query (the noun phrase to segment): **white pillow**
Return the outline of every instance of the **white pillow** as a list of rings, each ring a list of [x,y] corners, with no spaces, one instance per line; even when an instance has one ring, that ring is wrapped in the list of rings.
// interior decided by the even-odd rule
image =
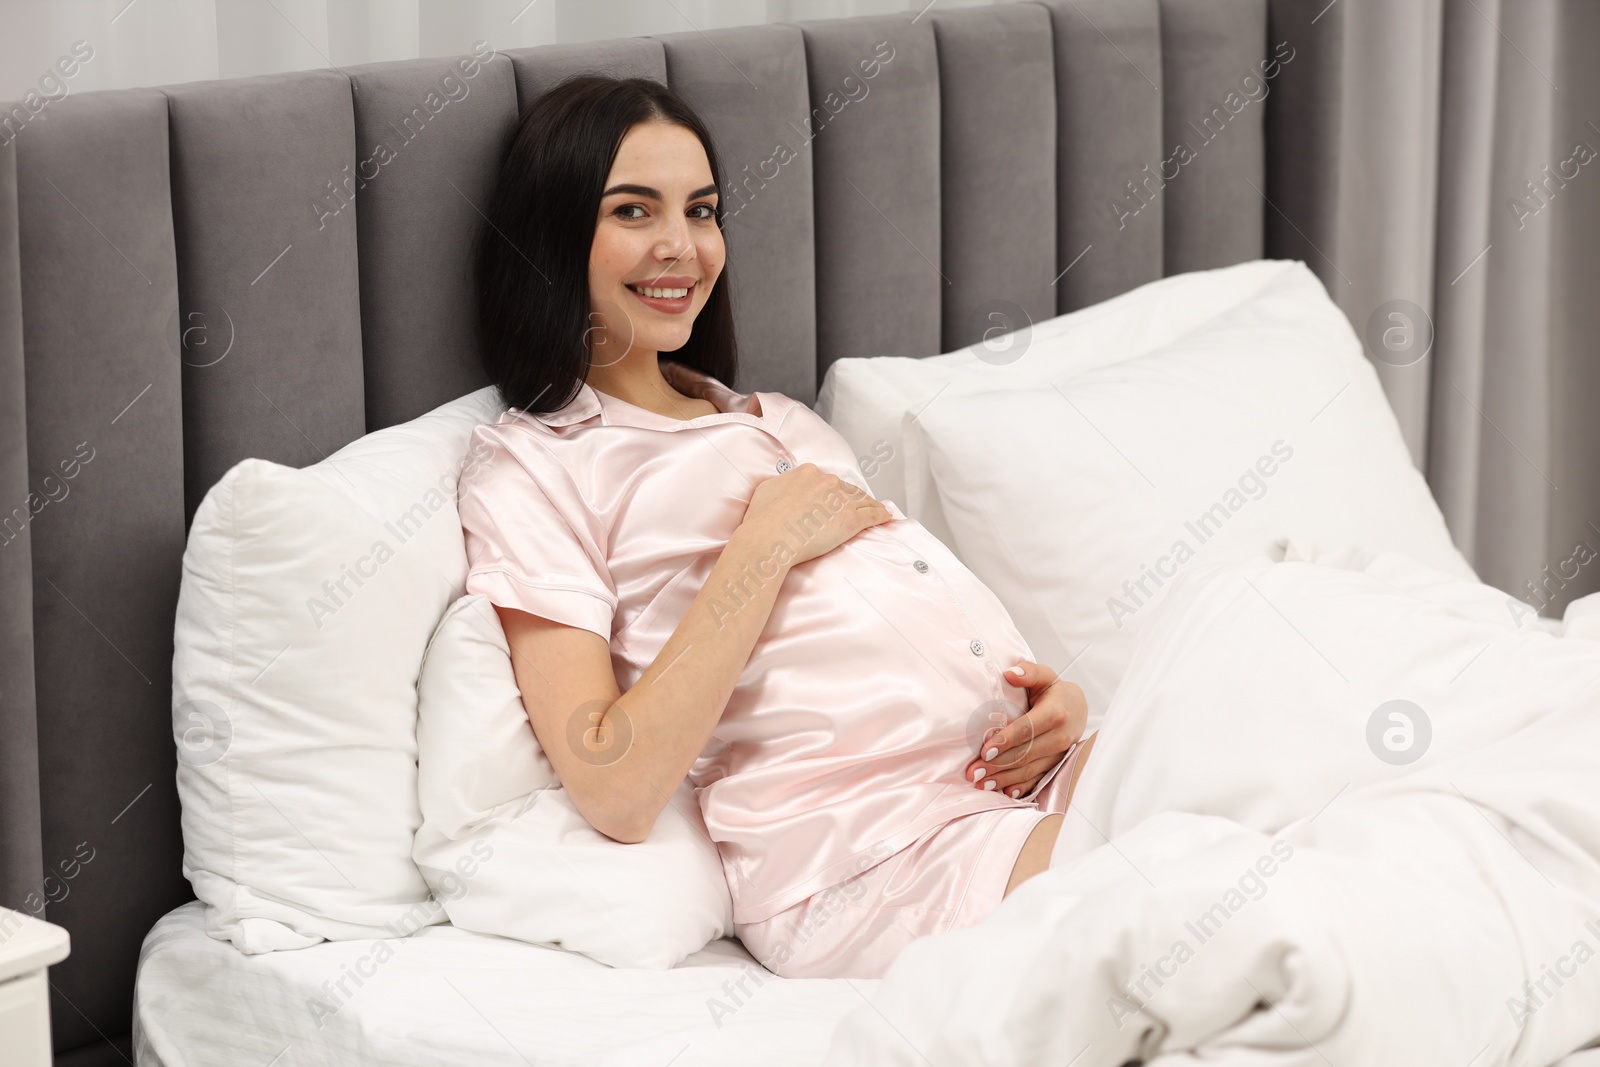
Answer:
[[[644,842],[621,844],[591,829],[560,785],[531,728],[514,675],[508,644],[491,601],[471,594],[452,604],[431,640],[419,683],[418,780],[423,822],[416,835],[414,857],[453,924],[459,928],[563,947],[615,967],[668,968],[732,930],[732,904],[717,851],[708,835],[691,785],[683,781]]]
[[[960,555],[930,482],[908,485],[904,427],[936,396],[949,397],[975,391],[1034,387],[1070,371],[1103,366],[1143,355],[1186,334],[1250,298],[1284,273],[1305,268],[1295,261],[1260,260],[1160,279],[1095,305],[1024,327],[983,344],[925,358],[881,357],[842,359],[829,366],[814,409],[851,444],[875,497],[892,500]]]
[[[1171,579],[1197,562],[1233,562],[1271,551],[1288,537],[1324,549],[1396,551],[1451,574],[1475,580],[1474,571],[1453,545],[1441,513],[1411,458],[1378,380],[1349,322],[1310,270],[1296,262],[1255,295],[1186,336],[1137,358],[1071,372],[1035,389],[944,394],[923,409],[906,444],[912,474],[908,515],[924,506],[917,489],[931,477],[964,560],[1002,599],[1037,656],[1085,688],[1094,727],[1122,677],[1140,633]]]
[[[429,635],[466,580],[467,562],[455,501],[458,473],[477,460],[467,452],[473,427],[496,419],[504,407],[489,386],[412,421],[364,436],[308,469],[295,469],[255,458],[239,462],[209,491],[196,513],[185,552],[175,628],[173,711],[184,841],[183,871],[206,906],[207,931],[249,953],[303,947],[322,940],[386,936],[430,895],[411,858],[412,837],[421,820],[416,797],[416,682]]]

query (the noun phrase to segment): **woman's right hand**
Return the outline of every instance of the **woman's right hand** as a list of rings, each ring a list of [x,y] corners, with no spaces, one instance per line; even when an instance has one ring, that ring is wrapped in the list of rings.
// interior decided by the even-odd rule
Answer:
[[[857,486],[808,462],[762,481],[753,494],[742,524],[758,537],[758,544],[784,543],[792,554],[788,564],[802,563],[829,552],[868,527],[893,519],[887,507]]]

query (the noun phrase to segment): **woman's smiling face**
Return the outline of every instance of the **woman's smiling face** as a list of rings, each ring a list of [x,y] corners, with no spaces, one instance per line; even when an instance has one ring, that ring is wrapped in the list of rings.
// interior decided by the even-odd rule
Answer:
[[[650,121],[632,127],[620,145],[602,195],[589,264],[590,336],[593,366],[618,364],[629,352],[670,352],[683,346],[725,263],[725,244],[714,213],[719,198],[704,149],[694,132],[682,126]]]

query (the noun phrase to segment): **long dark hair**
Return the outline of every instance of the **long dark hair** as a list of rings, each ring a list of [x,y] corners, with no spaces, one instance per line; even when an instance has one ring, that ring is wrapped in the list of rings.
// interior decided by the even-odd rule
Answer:
[[[688,128],[701,140],[715,185],[721,189],[720,169],[707,127],[694,110],[668,88],[648,79],[580,75],[565,80],[539,96],[522,111],[505,147],[496,185],[473,245],[479,354],[486,373],[507,404],[535,414],[557,410],[574,399],[591,366],[588,269],[601,196],[621,142],[630,129],[641,122],[662,121]],[[683,346],[671,353],[671,359],[732,386],[738,366],[726,262]],[[723,227],[721,197],[715,219]]]

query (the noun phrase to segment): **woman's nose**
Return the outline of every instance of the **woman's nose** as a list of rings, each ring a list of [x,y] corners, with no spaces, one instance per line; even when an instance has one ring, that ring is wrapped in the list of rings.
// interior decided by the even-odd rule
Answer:
[[[659,236],[655,249],[656,256],[663,261],[674,262],[687,258],[693,258],[694,246],[686,221],[680,220],[675,223],[669,221],[665,225],[665,231]]]
[[[681,242],[669,241],[659,242],[655,250],[655,255],[659,262],[668,265],[694,259],[693,243],[686,240]]]

